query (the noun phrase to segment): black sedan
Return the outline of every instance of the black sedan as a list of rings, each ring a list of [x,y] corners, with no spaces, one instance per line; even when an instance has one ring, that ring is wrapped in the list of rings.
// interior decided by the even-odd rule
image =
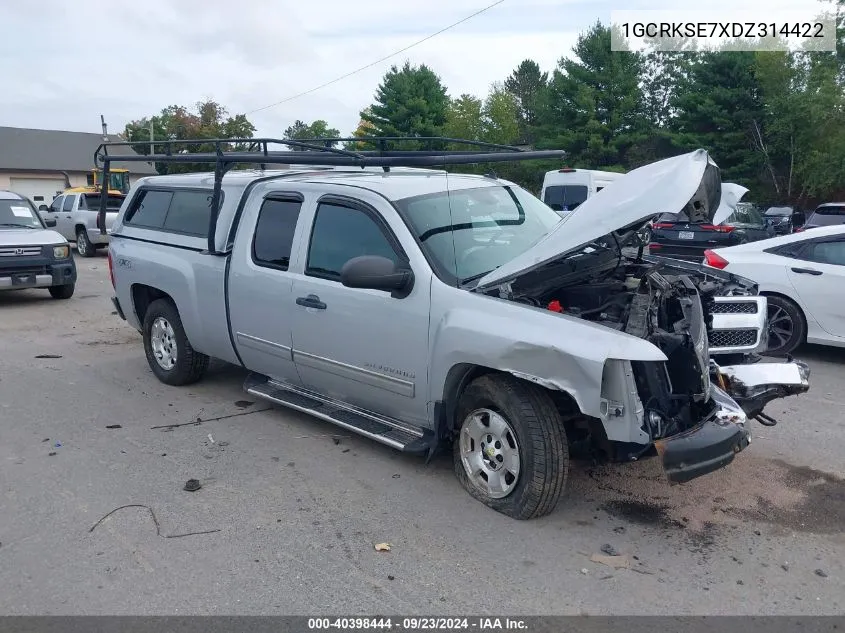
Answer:
[[[793,229],[793,220],[795,213],[793,208],[788,206],[771,207],[764,212],[764,219],[774,228],[776,235],[784,235],[792,233]]]
[[[775,230],[763,217],[759,210],[753,205],[746,203],[739,203],[735,212],[719,225],[695,223],[689,222],[685,214],[663,214],[653,223],[649,250],[651,254],[672,258],[700,262],[704,255],[704,250],[720,248],[766,239],[775,236]]]

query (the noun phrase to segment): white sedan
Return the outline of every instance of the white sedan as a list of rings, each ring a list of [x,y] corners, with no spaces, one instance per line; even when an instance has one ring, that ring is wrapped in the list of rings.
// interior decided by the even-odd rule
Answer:
[[[721,249],[705,251],[704,264],[751,279],[759,285],[760,293],[768,296],[769,340],[768,355],[787,355],[804,342],[845,347],[845,225],[817,228],[813,230]]]

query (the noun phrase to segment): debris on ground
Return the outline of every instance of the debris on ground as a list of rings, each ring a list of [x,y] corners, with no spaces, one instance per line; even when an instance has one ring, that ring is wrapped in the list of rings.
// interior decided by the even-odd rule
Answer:
[[[202,487],[200,482],[196,479],[190,479],[184,484],[183,490],[191,492],[197,491]]]
[[[156,528],[156,535],[162,538],[179,538],[187,536],[208,534],[220,532],[220,529],[216,529],[192,532],[182,534],[168,535],[162,535],[159,522],[152,508],[143,504],[128,504],[114,509],[105,515],[100,519],[88,530],[91,534],[100,524],[117,511],[127,508],[137,507],[146,509],[152,518]]]
[[[582,574],[587,575],[589,574],[589,570],[587,568],[583,568],[580,570]]]
[[[613,529],[614,533],[620,534],[624,534],[626,532],[626,528],[623,526],[618,526]]]
[[[378,543],[374,545],[374,547],[376,551],[391,551],[391,547],[389,543]]]
[[[815,575],[816,575],[822,578],[827,578],[828,574],[823,570],[821,569],[817,569],[814,571]]]
[[[613,545],[609,544],[603,544],[600,549],[602,553],[606,554],[610,556],[617,556],[619,553]]]
[[[213,436],[209,433],[207,436],[210,443],[213,444],[215,443]]]
[[[392,475],[392,478],[397,479],[401,477],[401,475],[397,473],[397,474]]]
[[[62,446],[63,445],[59,442],[56,442],[53,446],[57,448]]]
[[[789,567],[788,563],[785,563],[781,565],[781,567],[783,570],[788,572],[789,571]]]
[[[389,575],[387,576],[388,580],[392,580],[391,581],[395,579],[395,576],[391,575]]]
[[[42,440],[42,443],[46,443],[46,442],[50,441],[50,438],[46,438]]]
[[[40,354],[33,357],[36,359],[60,359],[64,357],[62,355],[52,354]]]
[[[109,429],[119,429],[123,427],[119,424],[111,424],[113,425],[108,425],[104,428]]]
[[[52,452],[48,453],[48,456],[56,456],[57,454],[57,452]]]
[[[627,556],[621,555],[613,555],[593,554],[589,557],[592,562],[599,563],[616,569],[621,568],[630,569],[630,562]]]
[[[234,401],[234,405],[239,408],[247,408],[253,406],[255,403],[251,401],[242,400]]]

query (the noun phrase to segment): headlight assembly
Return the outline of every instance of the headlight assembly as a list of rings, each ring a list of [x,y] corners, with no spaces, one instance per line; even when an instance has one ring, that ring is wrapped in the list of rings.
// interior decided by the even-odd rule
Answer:
[[[60,246],[53,246],[53,257],[56,259],[64,259],[69,257],[69,245],[64,245]]]

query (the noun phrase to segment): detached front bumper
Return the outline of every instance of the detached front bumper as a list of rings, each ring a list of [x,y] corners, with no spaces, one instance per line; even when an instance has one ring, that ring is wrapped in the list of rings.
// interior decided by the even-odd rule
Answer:
[[[809,388],[810,368],[800,360],[783,363],[762,363],[721,367],[711,361],[711,395],[717,406],[715,414],[695,427],[677,435],[656,440],[654,444],[670,483],[683,483],[724,467],[751,443],[750,419],[756,419],[766,425],[773,425],[776,421],[762,413],[764,408],[771,400],[806,392]]]
[[[748,423],[748,419],[741,407],[730,396],[717,386],[711,384],[711,395],[717,406],[717,410],[706,420],[697,426],[682,433],[655,441],[654,445],[662,461],[663,468],[670,483],[684,483],[722,468],[734,460],[735,455],[751,444],[751,433]]]

